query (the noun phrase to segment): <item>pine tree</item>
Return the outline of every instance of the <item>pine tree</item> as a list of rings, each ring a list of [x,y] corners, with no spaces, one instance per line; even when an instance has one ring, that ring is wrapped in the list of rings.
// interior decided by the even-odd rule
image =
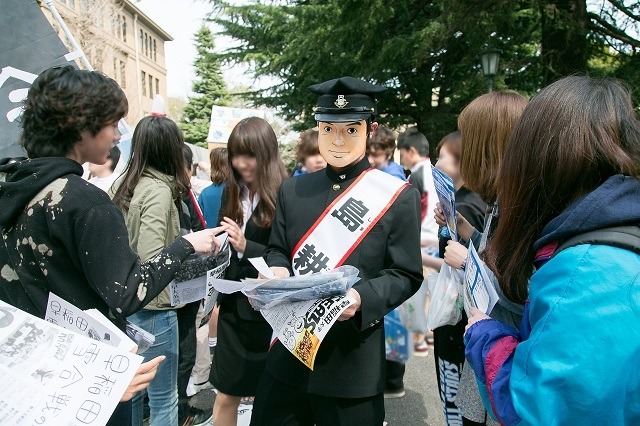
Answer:
[[[194,64],[196,71],[196,78],[193,84],[194,95],[189,98],[187,104],[184,108],[180,124],[186,142],[198,145],[207,148],[206,138],[208,134],[212,106],[216,105],[223,106],[227,104],[229,97],[220,66],[220,56],[214,52],[214,39],[210,28],[203,26],[195,33],[195,42],[197,50],[197,54]]]

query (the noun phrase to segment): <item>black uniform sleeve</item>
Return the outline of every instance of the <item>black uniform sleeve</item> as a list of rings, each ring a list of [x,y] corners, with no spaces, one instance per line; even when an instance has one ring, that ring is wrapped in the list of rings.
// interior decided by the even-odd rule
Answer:
[[[281,186],[276,204],[276,208],[274,220],[272,225],[269,243],[266,255],[266,262],[271,267],[283,267],[288,269],[291,275],[292,273],[290,254],[286,238],[286,220],[285,211],[284,188],[285,182]]]
[[[200,231],[204,229],[204,225],[201,221],[193,201],[195,200],[188,196],[185,201],[187,205],[189,212],[190,226],[190,230],[194,232]]]
[[[112,202],[92,206],[76,220],[74,230],[81,267],[90,285],[101,297],[115,315],[126,317],[138,311],[146,305],[166,287],[180,268],[182,261],[195,252],[192,246],[186,239],[180,237],[162,251],[145,263],[141,263],[139,256],[130,249],[128,234],[122,214]]]
[[[357,328],[362,331],[373,325],[388,313],[406,300],[420,288],[423,278],[420,245],[420,202],[419,193],[416,188],[409,187],[398,199],[393,222],[388,238],[385,262],[385,267],[376,278],[357,283],[354,288],[361,296],[361,312],[353,318]]]

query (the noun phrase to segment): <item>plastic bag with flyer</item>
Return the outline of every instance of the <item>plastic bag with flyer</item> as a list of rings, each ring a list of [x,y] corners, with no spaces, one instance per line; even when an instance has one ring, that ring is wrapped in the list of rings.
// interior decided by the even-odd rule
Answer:
[[[413,350],[413,342],[411,332],[403,325],[400,312],[400,308],[396,308],[384,317],[385,344],[386,360],[404,363],[411,357]]]
[[[445,263],[443,263],[439,274],[429,274],[429,287],[431,295],[430,306],[427,318],[427,325],[430,331],[445,325],[455,325],[461,320],[463,303],[462,296],[463,286],[461,277],[454,269]]]
[[[428,293],[428,285],[427,281],[423,281],[418,291],[400,306],[400,312],[404,326],[411,332],[423,334],[427,333],[429,329],[427,325],[427,321],[425,309],[426,300]]]

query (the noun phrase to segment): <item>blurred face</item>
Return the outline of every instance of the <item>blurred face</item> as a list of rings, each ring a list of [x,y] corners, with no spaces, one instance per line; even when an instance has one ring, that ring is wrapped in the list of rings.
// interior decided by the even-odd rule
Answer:
[[[243,182],[248,185],[254,183],[257,172],[257,162],[256,157],[248,155],[237,155],[233,156],[232,161],[232,166],[240,176]]]
[[[304,168],[310,173],[312,173],[322,169],[326,168],[327,163],[321,154],[317,154],[319,155],[315,155],[307,157],[304,162]]]
[[[400,155],[400,160],[401,164],[405,169],[410,170],[420,161],[420,157],[417,152],[415,148],[411,147],[410,149],[399,149]]]
[[[118,129],[118,120],[102,128],[96,135],[92,135],[90,131],[85,131],[81,132],[82,139],[74,146],[73,151],[74,159],[81,164],[88,162],[100,165],[105,165],[109,156],[109,150],[114,147],[119,140],[121,136]]]
[[[104,177],[109,175],[112,173],[111,168],[112,163],[112,159],[109,157],[103,165],[91,163],[88,164],[88,169],[90,173],[94,176],[100,177]]]
[[[382,170],[388,166],[389,162],[385,152],[381,150],[369,150],[367,154],[370,164],[377,169]]]
[[[460,164],[456,159],[447,149],[446,145],[443,145],[440,150],[439,157],[437,162],[435,166],[441,171],[443,172],[453,180],[456,181],[460,178]]]
[[[318,143],[320,153],[329,165],[337,169],[341,169],[356,163],[364,157],[366,149],[367,131],[367,125],[366,120],[355,121],[357,122],[343,123],[318,122],[319,134]],[[377,123],[372,123],[372,128],[377,127]]]

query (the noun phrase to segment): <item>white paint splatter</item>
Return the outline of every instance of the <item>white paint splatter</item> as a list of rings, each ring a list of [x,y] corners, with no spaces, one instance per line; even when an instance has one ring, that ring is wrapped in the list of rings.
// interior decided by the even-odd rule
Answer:
[[[48,200],[48,206],[53,207],[57,206],[61,201],[63,196],[63,192],[65,189],[68,182],[68,178],[61,178],[54,181],[41,190],[37,195],[33,197],[31,204],[28,205],[28,208],[33,208],[37,204],[43,206],[45,200]]]
[[[18,281],[19,279],[16,272],[8,265],[4,265],[0,272],[0,274],[2,278],[9,282],[14,281]]]
[[[145,283],[141,283],[138,287],[137,292],[137,296],[140,301],[143,301],[146,296],[147,292],[147,287]]]
[[[39,244],[37,247],[39,252],[44,255],[49,249],[47,245],[45,244]]]
[[[31,208],[27,211],[27,215],[29,216],[32,216],[34,211],[33,208]]]

